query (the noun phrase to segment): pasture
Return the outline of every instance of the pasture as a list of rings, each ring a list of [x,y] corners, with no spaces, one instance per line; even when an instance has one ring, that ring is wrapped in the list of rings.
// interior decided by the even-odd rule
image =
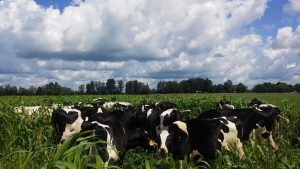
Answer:
[[[51,124],[51,119],[45,110],[35,114],[31,117],[26,115],[18,114],[13,112],[13,107],[22,105],[26,106],[41,105],[46,106],[50,102],[63,104],[65,102],[72,104],[79,101],[87,103],[100,96],[94,95],[83,96],[78,95],[74,96],[0,96],[0,168],[10,169],[41,168],[85,168],[88,166],[92,168],[102,168],[102,165],[96,165],[91,162],[91,157],[86,152],[93,143],[88,142],[83,138],[80,144],[73,146],[74,139],[67,141],[59,147],[55,139],[55,133]],[[255,93],[237,94],[214,94],[198,93],[196,94],[144,95],[105,95],[100,97],[111,99],[114,98],[120,101],[126,101],[135,105],[139,105],[144,102],[153,103],[160,101],[169,101],[178,105],[180,111],[189,110],[184,112],[183,116],[187,119],[193,118],[203,111],[214,108],[217,102],[221,100],[228,100],[238,108],[247,107],[247,104],[255,97],[267,103],[273,104],[279,107],[283,116],[290,119],[290,124],[281,121],[279,134],[275,136],[275,141],[279,145],[279,149],[275,151],[268,145],[259,145],[253,140],[248,141],[244,148],[245,156],[241,161],[235,153],[224,151],[220,152],[217,159],[213,161],[204,161],[200,160],[194,161],[185,160],[184,164],[184,168],[300,168],[300,94],[293,93],[273,94],[259,94]],[[163,169],[175,167],[175,162],[171,156],[160,160],[155,154],[139,148],[128,151],[122,166],[108,166],[112,168],[159,168]],[[97,158],[95,162],[101,164],[101,159]]]

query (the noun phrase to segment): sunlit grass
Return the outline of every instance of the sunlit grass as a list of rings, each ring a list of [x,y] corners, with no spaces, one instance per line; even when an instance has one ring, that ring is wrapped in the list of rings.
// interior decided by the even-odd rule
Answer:
[[[51,168],[103,168],[102,159],[98,156],[92,156],[88,154],[89,148],[95,144],[87,139],[81,138],[81,142],[76,142],[77,138],[75,137],[58,146],[55,133],[52,126],[50,117],[44,110],[31,116],[12,112],[14,106],[27,105],[40,105],[47,106],[47,102],[61,103],[68,102],[72,104],[78,101],[86,103],[99,96],[62,96],[58,97],[54,96],[2,96],[0,100],[0,169]],[[200,159],[194,161],[184,160],[184,168],[251,168],[299,168],[300,162],[300,94],[255,94],[251,93],[241,94],[203,94],[138,95],[130,95],[100,96],[105,98],[110,98],[114,97],[118,100],[132,102],[135,106],[145,102],[154,103],[158,101],[170,101],[176,103],[180,110],[191,110],[184,113],[186,119],[192,118],[204,111],[215,107],[216,103],[222,99],[228,100],[238,108],[247,107],[247,103],[255,97],[264,101],[278,106],[281,110],[282,114],[290,119],[290,124],[281,120],[280,133],[274,140],[279,146],[279,150],[275,151],[268,145],[258,145],[255,141],[251,140],[246,143],[244,147],[245,155],[241,161],[234,153],[226,151],[221,151],[218,155],[216,160],[212,161],[204,161]],[[122,166],[109,166],[112,168],[138,168],[145,169],[156,168],[160,169],[173,168],[177,167],[176,161],[169,155],[167,158],[158,158],[154,153],[140,148],[136,148],[127,153]]]

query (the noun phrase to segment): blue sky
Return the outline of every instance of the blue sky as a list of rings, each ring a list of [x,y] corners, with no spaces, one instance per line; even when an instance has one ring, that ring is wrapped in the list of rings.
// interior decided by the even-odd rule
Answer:
[[[27,0],[9,1],[0,1],[0,85],[10,84],[20,86],[43,85],[52,81],[56,81],[63,85],[76,89],[81,84],[85,84],[91,80],[104,81],[109,78],[126,81],[131,80],[137,80],[147,83],[153,88],[160,80],[182,80],[195,77],[209,78],[216,84],[223,83],[230,78],[235,84],[242,83],[250,87],[258,83],[283,81],[291,84],[300,83],[300,0],[227,0],[202,1],[190,0],[133,0],[129,1],[119,0],[73,0]]]

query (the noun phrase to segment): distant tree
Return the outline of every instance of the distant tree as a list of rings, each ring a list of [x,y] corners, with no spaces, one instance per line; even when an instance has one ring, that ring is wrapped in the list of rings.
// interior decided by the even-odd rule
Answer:
[[[132,81],[128,81],[125,86],[125,90],[126,94],[148,94],[150,92],[150,88],[149,88],[148,84],[147,84],[140,82],[136,81],[138,80],[134,80]]]
[[[230,80],[225,81],[227,82],[224,82],[223,88],[224,86],[224,91],[229,93],[233,92],[233,88],[232,81]]]
[[[219,85],[216,85],[215,89],[217,93],[221,93],[224,92],[224,86],[221,84],[217,84]]]
[[[285,92],[289,92],[289,89],[288,84],[281,82],[277,82],[279,83],[276,83],[275,87],[275,91],[281,93]]]
[[[86,85],[82,84],[78,86],[78,94],[82,94],[80,95],[84,94],[85,90],[84,92],[85,88],[85,86]]]
[[[236,92],[239,93],[243,93],[247,91],[247,86],[243,85],[245,84],[239,83],[236,87]]]
[[[116,94],[117,93],[116,82],[114,79],[107,79],[106,84],[106,89],[108,94]]]
[[[104,82],[99,81],[97,82],[96,83],[96,93],[99,94],[106,94],[107,93],[106,88],[106,86]]]
[[[90,81],[90,83],[87,83],[86,86],[86,94],[96,94],[96,86],[95,81]]]
[[[118,80],[117,83],[118,84],[117,87],[118,93],[123,93],[124,87],[124,82],[122,80]]]
[[[294,88],[296,92],[300,92],[300,83],[296,83],[298,84],[295,84]]]

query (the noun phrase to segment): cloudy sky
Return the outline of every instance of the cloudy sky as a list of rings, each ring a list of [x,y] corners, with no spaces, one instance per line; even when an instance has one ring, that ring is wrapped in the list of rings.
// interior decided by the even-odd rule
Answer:
[[[60,84],[75,89],[81,84],[85,84],[91,80],[104,81],[109,78],[127,81],[136,79],[143,82],[147,82],[152,87],[161,80],[181,80],[195,77],[210,78],[216,85],[230,79],[236,84],[241,82],[250,87],[258,83],[283,81],[291,84],[300,83],[300,0],[154,0],[20,0],[0,0],[0,85],[10,84],[18,86],[43,85],[47,83],[56,81]]]

